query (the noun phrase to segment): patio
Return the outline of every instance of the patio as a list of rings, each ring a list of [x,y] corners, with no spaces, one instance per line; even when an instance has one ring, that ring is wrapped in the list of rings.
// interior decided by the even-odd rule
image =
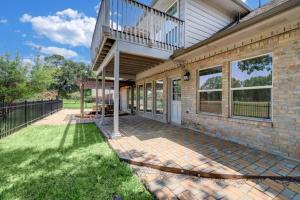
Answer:
[[[136,116],[125,116],[120,118],[120,130],[122,137],[108,140],[111,145],[121,158],[128,160],[156,165],[166,167],[173,167],[185,170],[192,170],[214,175],[241,175],[262,176],[283,177],[300,177],[300,162],[271,154],[224,140],[217,139],[195,131],[175,126]],[[141,177],[152,191],[156,193],[158,191],[164,195],[174,195],[178,198],[185,191],[192,194],[197,200],[196,195],[200,190],[195,189],[204,183],[198,180],[212,181],[210,179],[206,179],[182,175],[178,175],[167,173],[159,172],[159,174],[163,173],[166,177],[159,181],[160,176],[148,179],[154,175],[146,173],[149,168],[142,167],[138,167],[139,171],[142,169],[147,169],[145,173],[140,173]],[[246,183],[248,190],[240,196],[244,197],[249,196],[252,189],[258,190],[263,199],[279,197],[288,199],[299,198],[300,188],[300,184],[291,182],[267,179],[261,179],[257,180],[247,180],[242,184],[238,184],[237,191]],[[99,128],[108,136],[113,132],[113,118],[106,118],[104,124]],[[178,193],[178,187],[166,186],[169,179],[174,179],[172,185],[176,184],[175,178],[179,176],[177,181],[183,191]],[[226,188],[215,190],[225,194],[227,190]],[[186,187],[182,186],[183,179],[189,182]],[[194,189],[195,194],[190,192]]]

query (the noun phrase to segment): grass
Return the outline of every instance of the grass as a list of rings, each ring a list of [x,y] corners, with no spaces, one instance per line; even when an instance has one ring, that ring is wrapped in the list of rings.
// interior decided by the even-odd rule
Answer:
[[[80,101],[76,101],[68,99],[64,99],[63,102],[63,108],[68,109],[80,109]],[[87,103],[85,102],[84,108],[89,109],[91,109],[93,105],[93,103]]]
[[[152,195],[148,192],[142,184],[125,163],[121,163],[100,134],[94,124],[79,125],[47,126],[31,126],[20,131],[0,141],[0,199],[58,199],[111,199],[116,194],[120,195],[123,199],[153,199]]]

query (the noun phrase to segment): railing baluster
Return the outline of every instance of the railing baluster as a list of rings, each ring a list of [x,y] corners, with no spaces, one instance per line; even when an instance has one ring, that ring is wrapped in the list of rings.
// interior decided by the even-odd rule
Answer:
[[[140,42],[144,44],[152,45],[160,48],[164,48],[170,50],[174,50],[183,46],[185,42],[184,31],[185,27],[183,21],[177,18],[140,3],[134,0],[102,0],[99,10],[99,12],[92,41],[91,50],[91,56],[94,65],[97,60],[101,49],[99,49],[102,42],[103,30],[103,25],[109,27],[111,36],[135,42]]]

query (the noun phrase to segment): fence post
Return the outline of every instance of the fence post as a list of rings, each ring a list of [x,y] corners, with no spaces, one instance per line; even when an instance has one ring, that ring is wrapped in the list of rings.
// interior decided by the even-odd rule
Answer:
[[[25,115],[25,126],[27,126],[27,120],[28,122],[27,115],[27,101],[26,99],[24,103],[25,113],[24,111]]]

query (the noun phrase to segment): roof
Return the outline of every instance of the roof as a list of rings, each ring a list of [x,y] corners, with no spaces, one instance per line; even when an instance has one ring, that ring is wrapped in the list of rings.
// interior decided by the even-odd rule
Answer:
[[[287,2],[288,1],[290,0],[271,0],[271,1],[267,3],[261,7],[251,11],[251,12],[240,20],[240,22],[246,21],[259,15],[263,13],[267,12],[272,9],[282,4]]]
[[[255,24],[272,17],[287,10],[288,10],[300,5],[300,0],[273,0],[259,8],[255,9],[238,21],[236,21],[215,34],[208,38],[207,39],[195,44],[190,47],[184,49],[180,49],[174,52],[174,54],[170,57],[173,58],[173,59],[177,57],[192,51],[208,44],[222,38],[227,36],[233,33],[241,30]]]

